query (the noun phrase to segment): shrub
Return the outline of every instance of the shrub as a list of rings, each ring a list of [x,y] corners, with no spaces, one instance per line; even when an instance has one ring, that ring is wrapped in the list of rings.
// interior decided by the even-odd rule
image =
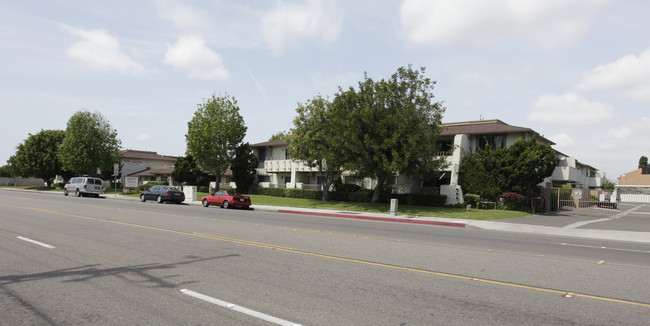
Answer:
[[[469,193],[464,195],[465,203],[473,206],[478,202],[481,200],[480,195],[476,194],[471,194]]]
[[[139,187],[140,191],[145,191],[149,189],[154,186],[159,185],[168,185],[170,184],[166,181],[149,181],[148,183],[140,185]]]
[[[445,195],[435,195],[413,194],[394,194],[390,196],[393,198],[397,198],[400,204],[409,205],[429,206],[433,206],[440,207],[445,205],[447,196]]]
[[[358,192],[361,188],[361,187],[355,184],[344,184],[340,183],[335,185],[334,190],[336,192],[344,192],[349,193]]]
[[[354,202],[369,202],[372,198],[374,191],[370,189],[361,189],[356,192],[347,193],[347,201]]]
[[[210,189],[209,188],[208,186],[198,186],[197,188],[197,192],[206,193],[208,193]]]
[[[514,210],[527,211],[529,208],[528,201],[528,197],[514,192],[504,192],[501,197],[503,199],[504,205],[506,210]]]

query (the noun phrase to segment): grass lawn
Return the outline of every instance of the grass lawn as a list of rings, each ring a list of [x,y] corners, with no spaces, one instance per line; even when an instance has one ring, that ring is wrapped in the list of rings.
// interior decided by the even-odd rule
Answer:
[[[253,205],[261,205],[312,208],[325,209],[330,209],[338,211],[354,211],[384,213],[390,213],[390,205],[387,203],[358,203],[334,201],[326,202],[319,200],[295,198],[278,197],[259,195],[250,195]],[[474,209],[468,211],[464,208],[437,207],[402,205],[398,205],[398,213],[414,216],[431,216],[447,218],[454,218],[480,220],[519,217],[528,216],[532,214],[519,211],[491,210],[485,209],[480,210]],[[203,194],[199,194],[200,199]]]
[[[253,205],[277,206],[307,208],[324,209],[329,209],[339,211],[346,211],[384,213],[390,213],[390,205],[387,203],[359,203],[335,201],[324,202],[320,200],[296,198],[279,197],[260,195],[250,195]],[[530,213],[518,211],[495,210],[485,209],[473,209],[468,211],[464,208],[436,207],[424,206],[399,205],[398,209],[399,215],[424,216],[432,216],[436,217],[481,220],[522,217],[531,215]],[[43,191],[63,191],[52,188],[38,187],[12,187],[14,188],[27,189]],[[118,194],[125,196],[139,197],[140,193],[122,194],[118,191]],[[197,193],[197,199],[199,200],[203,197],[208,195],[208,193]],[[106,195],[113,194],[115,189],[110,188],[105,191]]]

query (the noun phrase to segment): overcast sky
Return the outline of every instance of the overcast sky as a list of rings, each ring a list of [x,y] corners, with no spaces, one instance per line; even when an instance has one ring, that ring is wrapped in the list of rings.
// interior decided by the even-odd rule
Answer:
[[[155,151],[167,155],[184,155],[187,123],[204,97],[227,94],[236,98],[248,129],[245,140],[253,143],[266,141],[274,133],[290,129],[297,105],[317,95],[332,96],[342,87],[355,86],[366,71],[372,79],[387,78],[401,66],[426,67],[427,76],[437,82],[434,94],[446,106],[443,123],[496,118],[513,125],[530,128],[556,143],[554,148],[604,172],[614,181],[620,174],[636,169],[640,155],[650,156],[650,18],[650,2],[641,0],[504,0],[214,1],[144,0],[140,1],[0,0],[0,93],[2,121],[0,140],[0,165],[4,165],[20,142],[43,129],[64,129],[70,116],[81,109],[102,113],[117,131],[124,148]]]

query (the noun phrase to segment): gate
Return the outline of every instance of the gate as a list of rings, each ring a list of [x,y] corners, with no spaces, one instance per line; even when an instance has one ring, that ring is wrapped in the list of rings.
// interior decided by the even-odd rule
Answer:
[[[617,187],[615,191],[603,190],[597,190],[574,188],[544,188],[541,193],[546,212],[588,216],[615,217],[631,216],[638,217],[646,217],[650,218],[650,187]]]

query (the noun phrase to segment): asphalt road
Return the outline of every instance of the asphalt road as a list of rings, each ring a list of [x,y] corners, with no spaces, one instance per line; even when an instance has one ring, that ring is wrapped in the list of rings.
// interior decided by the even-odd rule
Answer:
[[[647,325],[650,314],[650,245],[644,244],[456,228],[368,221],[167,204],[146,203],[34,193],[0,192],[0,325],[430,325]]]

